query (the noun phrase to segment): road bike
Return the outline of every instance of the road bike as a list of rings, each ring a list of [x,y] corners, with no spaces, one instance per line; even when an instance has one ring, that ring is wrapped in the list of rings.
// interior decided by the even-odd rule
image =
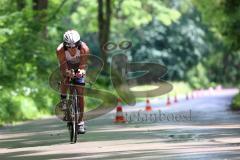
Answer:
[[[80,83],[76,80],[80,79],[75,76],[74,77],[70,79],[69,88],[70,92],[67,101],[67,109],[63,111],[59,111],[61,110],[61,103],[58,104],[55,110],[56,114],[57,112],[58,117],[64,121],[67,121],[67,125],[70,136],[70,141],[71,143],[75,143],[77,142],[78,134],[78,129],[79,117],[80,113],[79,98],[80,94],[78,93],[77,86],[83,86],[85,85],[84,81],[81,83]],[[61,84],[61,82],[59,82],[59,87]]]

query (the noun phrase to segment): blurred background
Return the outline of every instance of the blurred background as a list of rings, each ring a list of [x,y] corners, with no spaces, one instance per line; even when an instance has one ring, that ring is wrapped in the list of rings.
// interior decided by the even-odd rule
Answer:
[[[128,40],[132,42],[132,48],[124,52],[130,61],[137,62],[156,62],[167,67],[169,73],[163,78],[173,84],[174,88],[183,92],[195,89],[214,87],[221,85],[225,87],[239,87],[240,73],[240,1],[236,0],[139,0],[132,1],[123,0],[0,0],[0,7],[0,124],[9,123],[48,116],[54,113],[53,109],[59,99],[59,95],[50,88],[48,81],[51,72],[58,67],[58,63],[55,51],[57,47],[62,41],[63,33],[69,29],[75,29],[80,32],[82,41],[86,42],[92,54],[101,57],[106,64],[97,82],[98,87],[108,90],[111,86],[108,69],[112,54],[100,49],[104,44],[110,41],[117,44],[123,40]],[[233,99],[233,108],[238,109],[240,105],[240,95]]]

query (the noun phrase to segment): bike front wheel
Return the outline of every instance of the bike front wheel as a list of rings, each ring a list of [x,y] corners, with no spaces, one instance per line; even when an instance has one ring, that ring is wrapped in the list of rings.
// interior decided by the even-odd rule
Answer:
[[[70,108],[71,112],[71,122],[69,124],[70,140],[71,143],[75,143],[77,142],[78,128],[78,124],[77,126],[79,117],[78,103],[79,105],[78,98],[78,94],[76,89],[74,89],[72,95],[72,104]]]

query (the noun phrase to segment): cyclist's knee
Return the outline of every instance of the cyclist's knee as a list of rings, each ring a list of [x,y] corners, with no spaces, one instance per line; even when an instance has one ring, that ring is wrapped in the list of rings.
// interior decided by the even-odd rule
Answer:
[[[62,78],[61,84],[65,85],[69,83],[70,82],[70,78],[66,77],[63,79]]]

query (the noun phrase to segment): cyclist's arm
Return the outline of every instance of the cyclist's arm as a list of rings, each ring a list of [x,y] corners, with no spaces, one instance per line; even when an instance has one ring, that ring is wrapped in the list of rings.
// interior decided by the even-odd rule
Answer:
[[[67,63],[67,62],[64,52],[63,44],[60,44],[57,49],[56,52],[60,67],[61,74],[64,76],[66,75],[66,70],[69,70]]]
[[[81,42],[82,43],[81,46],[82,44],[80,51],[81,53],[80,58],[80,62],[79,69],[86,69],[86,66],[89,54],[90,54],[89,51],[89,49],[87,45],[85,44],[87,43]]]

